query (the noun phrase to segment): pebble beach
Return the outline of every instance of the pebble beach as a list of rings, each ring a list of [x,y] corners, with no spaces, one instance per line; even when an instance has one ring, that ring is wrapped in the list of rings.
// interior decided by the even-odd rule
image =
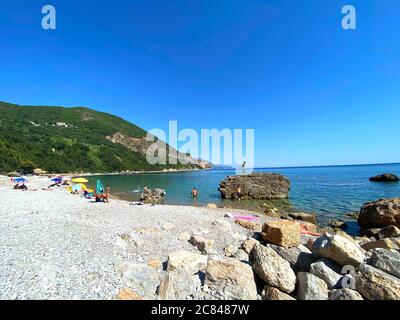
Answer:
[[[155,282],[159,282],[165,272],[163,265],[171,252],[179,250],[198,251],[186,240],[178,240],[182,233],[203,235],[215,241],[213,248],[216,253],[223,254],[225,247],[229,244],[239,245],[249,235],[249,231],[237,225],[223,215],[233,212],[225,209],[211,209],[200,207],[157,205],[134,206],[123,200],[113,199],[108,203],[95,203],[78,195],[69,194],[65,188],[54,188],[50,191],[40,189],[49,185],[49,179],[44,177],[31,177],[27,186],[38,191],[27,191],[13,190],[8,177],[2,177],[0,183],[0,299],[115,299],[119,291],[124,288],[124,283],[116,270],[121,263],[128,261],[144,268],[142,275],[147,273],[156,278]],[[156,295],[150,293],[145,282],[132,288],[146,299],[155,299]],[[236,209],[235,213],[245,212]]]

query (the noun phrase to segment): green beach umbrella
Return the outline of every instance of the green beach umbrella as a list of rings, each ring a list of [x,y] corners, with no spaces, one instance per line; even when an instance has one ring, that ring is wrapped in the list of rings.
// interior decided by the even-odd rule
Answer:
[[[101,181],[99,180],[97,180],[96,185],[96,194],[99,194],[104,193],[105,190],[103,185]]]

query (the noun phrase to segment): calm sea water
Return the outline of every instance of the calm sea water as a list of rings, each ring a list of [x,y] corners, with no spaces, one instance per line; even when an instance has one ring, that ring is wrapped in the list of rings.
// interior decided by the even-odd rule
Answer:
[[[354,211],[358,211],[364,203],[382,198],[400,197],[400,183],[375,183],[368,180],[370,176],[388,172],[400,175],[400,164],[389,164],[387,165],[341,166],[329,167],[286,168],[272,169],[259,169],[255,171],[266,172],[275,172],[285,175],[290,179],[292,186],[288,200],[270,201],[241,201],[240,205],[252,209],[259,207],[264,203],[268,203],[280,208],[290,208],[314,212],[318,214],[319,222],[323,224],[328,222],[332,219],[341,219],[348,220],[344,214]],[[219,182],[229,175],[235,175],[234,170],[209,170],[201,171],[170,173],[161,173],[126,175],[113,175],[90,177],[90,182],[93,186],[96,179],[101,179],[104,184],[110,186],[112,194],[128,200],[137,200],[145,184],[150,188],[161,188],[166,190],[167,194],[165,204],[202,205],[212,202],[222,206],[239,207],[238,201],[226,200],[221,200],[218,190]],[[196,187],[200,193],[199,198],[195,203],[190,194],[192,187]]]

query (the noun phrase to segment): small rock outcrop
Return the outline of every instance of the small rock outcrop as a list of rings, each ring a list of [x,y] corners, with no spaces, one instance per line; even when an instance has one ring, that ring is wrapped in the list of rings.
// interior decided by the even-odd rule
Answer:
[[[165,190],[156,188],[156,189],[149,190],[141,194],[140,201],[142,201],[148,203],[159,203],[163,201],[165,197],[166,193],[166,191]]]
[[[379,175],[369,178],[369,181],[376,182],[398,182],[400,179],[399,177],[394,174],[388,173],[383,174]]]
[[[290,181],[285,177],[281,175],[273,173],[253,173],[249,175],[228,176],[225,180],[220,182],[219,190],[223,199],[234,199],[238,197],[237,192],[237,188],[240,187],[242,199],[287,199],[290,189]]]
[[[400,198],[393,199],[382,199],[377,201],[371,202],[364,204],[360,211],[358,218],[358,223],[362,229],[381,228],[386,227],[392,225],[400,229]]]

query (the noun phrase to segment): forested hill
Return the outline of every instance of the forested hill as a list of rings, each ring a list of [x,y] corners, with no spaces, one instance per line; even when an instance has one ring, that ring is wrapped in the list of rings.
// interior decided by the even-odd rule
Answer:
[[[193,159],[193,163],[187,166],[177,165],[151,165],[147,163],[145,153],[148,143],[145,139],[146,131],[139,127],[113,115],[96,111],[82,107],[69,108],[41,106],[21,106],[0,101],[0,173],[6,173],[14,171],[29,173],[38,168],[50,173],[61,172],[114,172],[144,170],[161,170],[169,168],[178,168],[200,167],[202,163]]]

